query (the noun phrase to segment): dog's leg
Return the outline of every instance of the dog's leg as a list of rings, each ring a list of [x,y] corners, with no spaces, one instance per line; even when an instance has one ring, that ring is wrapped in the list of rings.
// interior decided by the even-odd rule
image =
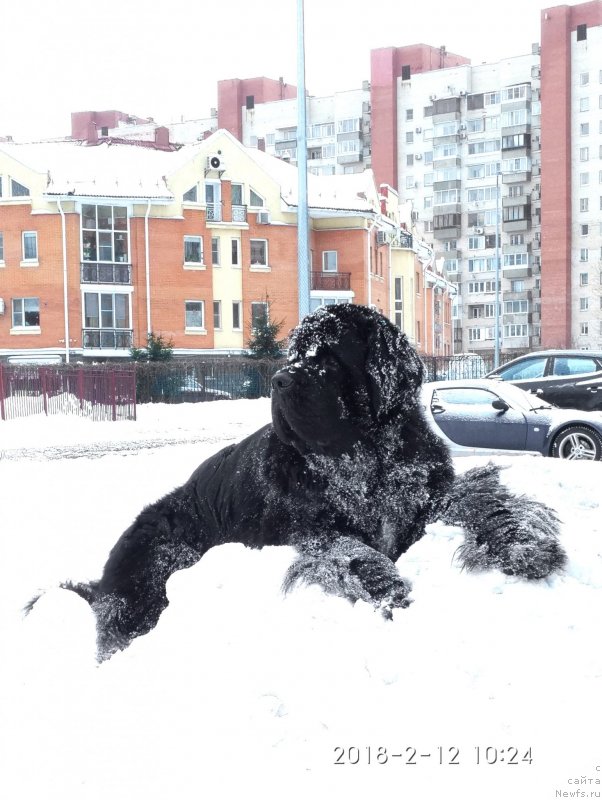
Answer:
[[[317,584],[328,593],[343,597],[353,602],[361,599],[370,603],[381,609],[384,616],[390,618],[394,607],[407,607],[411,601],[408,597],[412,585],[400,576],[393,562],[386,556],[352,537],[341,536],[332,541],[314,542],[311,547],[303,548],[299,557],[290,567],[284,580],[283,589],[286,593],[296,584]]]
[[[133,639],[150,631],[156,624],[163,610],[167,607],[166,582],[175,571],[191,566],[215,543],[200,518],[193,493],[185,486],[177,489],[154,504],[144,509],[112,549],[100,580],[89,583],[66,583],[63,588],[71,589],[87,600],[96,615],[98,660],[103,661],[119,650],[126,648]]]
[[[452,487],[438,508],[437,518],[445,523],[464,527],[466,541],[459,549],[458,556],[463,566],[469,570],[497,568],[507,574],[533,579],[542,578],[564,567],[567,556],[558,541],[559,523],[556,513],[546,505],[523,495],[515,495],[499,481],[500,467],[491,463],[485,466],[474,468],[456,477]]]

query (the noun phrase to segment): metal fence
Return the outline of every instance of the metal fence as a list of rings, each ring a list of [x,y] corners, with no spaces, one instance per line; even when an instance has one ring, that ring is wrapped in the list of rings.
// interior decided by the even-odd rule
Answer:
[[[85,365],[55,365],[51,366],[29,365],[6,365],[0,363],[0,419],[4,420],[36,414],[73,414],[96,420],[136,419],[136,374],[134,365],[89,366]]]
[[[488,354],[465,353],[451,356],[431,356],[419,354],[425,368],[425,381],[435,381],[453,379],[474,379],[482,377],[494,369],[494,353]],[[515,352],[506,354],[500,353],[500,366],[524,353]]]
[[[186,359],[176,359],[165,362],[138,363],[136,367],[137,377],[137,399],[139,403],[155,402],[174,403],[265,397],[270,395],[272,375],[285,363],[284,359],[280,360],[257,360],[236,356],[228,358]]]

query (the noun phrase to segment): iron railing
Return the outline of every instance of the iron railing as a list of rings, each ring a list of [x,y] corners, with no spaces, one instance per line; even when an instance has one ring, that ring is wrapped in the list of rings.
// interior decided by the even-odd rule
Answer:
[[[84,328],[82,331],[82,343],[84,350],[89,349],[100,349],[129,350],[133,344],[133,329],[100,329]]]
[[[247,222],[247,205],[237,205],[233,204],[231,214],[232,212],[232,222]]]
[[[351,273],[345,272],[340,272],[332,273],[312,271],[311,276],[311,286],[312,290],[316,290],[333,291],[335,290],[350,291],[350,279]]]
[[[80,277],[81,283],[89,283],[110,284],[131,285],[131,264],[127,263],[109,263],[87,262],[81,262],[80,269]]]

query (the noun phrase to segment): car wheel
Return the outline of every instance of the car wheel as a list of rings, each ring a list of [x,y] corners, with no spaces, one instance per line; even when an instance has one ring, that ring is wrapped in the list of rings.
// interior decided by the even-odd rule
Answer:
[[[573,426],[562,431],[553,441],[551,454],[554,457],[571,460],[602,460],[602,438],[595,432],[590,429],[579,426]]]

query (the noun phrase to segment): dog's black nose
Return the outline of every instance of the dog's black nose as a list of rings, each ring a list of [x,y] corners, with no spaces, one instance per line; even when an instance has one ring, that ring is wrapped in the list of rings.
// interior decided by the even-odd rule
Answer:
[[[272,386],[275,390],[286,391],[293,385],[294,381],[293,375],[286,370],[281,370],[275,374],[272,378]]]

